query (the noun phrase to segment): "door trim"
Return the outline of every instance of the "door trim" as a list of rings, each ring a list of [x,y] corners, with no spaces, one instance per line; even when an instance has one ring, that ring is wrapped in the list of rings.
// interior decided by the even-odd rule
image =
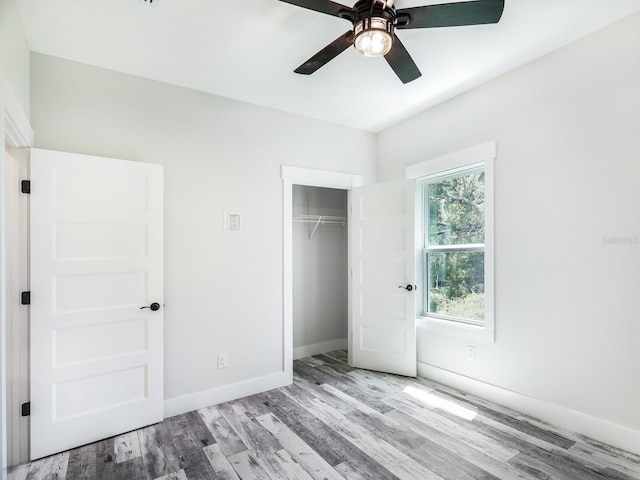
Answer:
[[[27,431],[20,415],[18,402],[14,401],[18,392],[8,392],[6,381],[7,377],[18,378],[21,385],[26,385],[26,370],[16,359],[27,358],[27,345],[16,341],[16,337],[12,336],[8,343],[0,342],[0,423],[2,427],[0,434],[0,477],[4,473],[7,466],[19,463],[28,457],[27,440]],[[14,278],[9,285],[7,259],[19,255],[20,266],[25,264],[26,246],[18,252],[14,251],[15,245],[7,243],[6,232],[8,228],[18,228],[18,225],[8,225],[9,213],[6,209],[8,193],[3,180],[0,184],[0,306],[0,338],[5,339],[8,326],[25,325],[28,320],[27,309],[21,308],[19,318],[12,314],[12,306],[7,304],[6,292],[8,288],[12,293],[20,291],[20,280]],[[33,132],[28,119],[21,107],[2,71],[0,71],[0,178],[6,179],[5,164],[5,146],[15,149],[32,147],[33,143]],[[16,160],[22,162],[21,170],[26,171],[26,162],[21,158]],[[19,198],[15,205],[19,205],[27,201]],[[20,272],[20,276],[26,277],[26,272]],[[26,218],[21,216],[20,221],[26,222]],[[21,396],[27,392],[19,392]],[[7,448],[10,443],[12,448]]]
[[[28,118],[22,109],[17,99],[13,93],[8,82],[0,69],[0,111],[3,123],[0,134],[3,138],[2,144],[6,143],[13,148],[24,148],[33,146],[33,131],[29,122]]]
[[[363,184],[362,175],[282,165],[281,176],[283,183],[283,371],[286,375],[288,383],[292,383],[293,379],[293,204],[293,185],[311,186],[347,190]],[[349,277],[348,282],[350,291],[351,280]]]

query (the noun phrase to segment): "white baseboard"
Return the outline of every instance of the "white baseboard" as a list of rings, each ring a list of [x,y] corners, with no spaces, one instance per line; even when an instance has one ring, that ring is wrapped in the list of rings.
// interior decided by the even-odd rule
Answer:
[[[283,372],[223,386],[170,399],[164,400],[164,417],[166,418],[200,409],[209,406],[241,398],[284,386],[288,385],[292,383],[291,375]]]
[[[635,454],[640,454],[640,431],[636,430],[576,411],[515,392],[424,363],[418,362],[418,376],[432,380],[495,403],[565,429]]]
[[[343,350],[347,349],[347,338],[343,339],[338,339],[304,346],[298,347],[294,347],[293,352],[293,360],[326,353],[338,350]]]

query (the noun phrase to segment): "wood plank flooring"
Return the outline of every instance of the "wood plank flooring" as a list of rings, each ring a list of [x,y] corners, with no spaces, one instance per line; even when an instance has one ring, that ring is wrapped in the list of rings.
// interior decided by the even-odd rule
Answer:
[[[170,418],[161,423],[13,468],[9,473],[8,480],[91,479],[109,480],[284,479],[317,480],[449,480],[532,479],[623,480],[640,479],[640,457],[558,429],[491,403],[423,379],[413,379],[350,368],[346,362],[346,352],[340,351],[295,361],[294,385]]]

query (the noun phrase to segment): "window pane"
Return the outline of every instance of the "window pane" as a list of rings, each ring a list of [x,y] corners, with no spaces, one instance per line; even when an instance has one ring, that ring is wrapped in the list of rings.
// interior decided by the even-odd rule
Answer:
[[[428,312],[431,313],[480,322],[484,321],[484,252],[440,252],[436,253],[427,253],[428,277],[428,285],[427,300]]]
[[[474,172],[428,184],[428,196],[427,200],[428,212],[428,245],[459,245],[484,243],[484,172]]]

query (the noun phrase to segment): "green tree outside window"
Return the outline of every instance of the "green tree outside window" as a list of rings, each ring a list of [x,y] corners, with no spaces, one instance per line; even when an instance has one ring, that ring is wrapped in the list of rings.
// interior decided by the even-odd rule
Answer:
[[[454,319],[469,323],[480,324],[484,323],[484,253],[485,231],[485,192],[484,171],[478,169],[448,177],[425,181],[423,185],[425,203],[425,254],[427,285],[425,304],[428,314]]]

